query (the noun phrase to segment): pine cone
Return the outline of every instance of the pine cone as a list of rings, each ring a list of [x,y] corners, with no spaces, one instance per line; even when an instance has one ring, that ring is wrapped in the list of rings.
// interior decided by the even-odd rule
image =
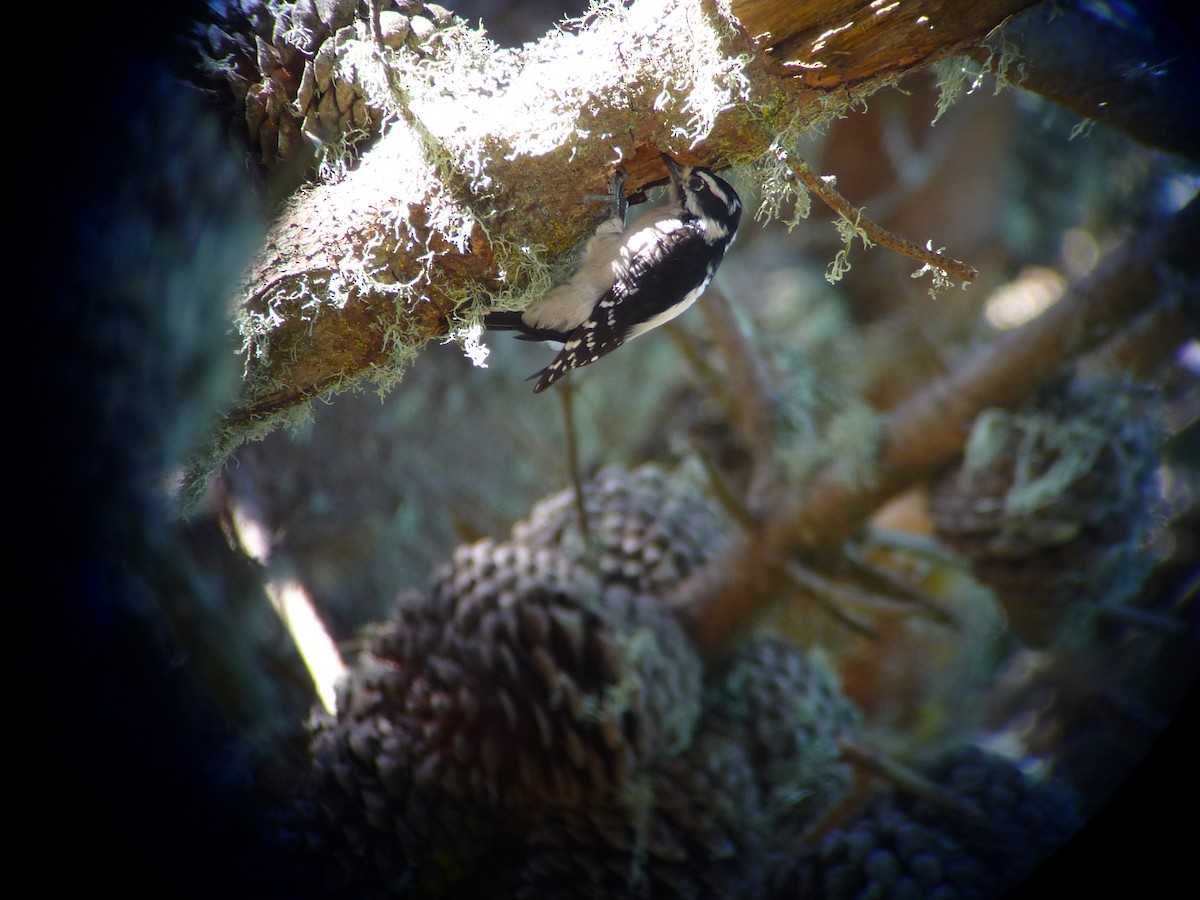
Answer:
[[[622,584],[640,593],[661,595],[707,560],[728,528],[720,508],[705,496],[691,480],[679,475],[670,475],[657,467],[645,466],[631,472],[618,469],[602,469],[584,488],[586,517],[591,548],[588,552],[581,535],[574,491],[566,490],[537,503],[527,519],[513,526],[513,539],[533,546],[557,548],[574,561],[595,571],[604,584]]]
[[[311,749],[313,764],[311,783],[299,806],[305,831],[314,850],[326,862],[323,887],[330,895],[363,897],[440,896],[471,873],[504,838],[499,812],[451,796],[413,780],[415,735],[382,716],[325,723],[315,734]]]
[[[773,834],[784,843],[807,828],[844,794],[850,782],[849,768],[841,759],[838,740],[858,738],[860,713],[842,695],[833,674],[790,641],[765,633],[743,643],[721,669],[710,674],[704,707],[724,733],[733,735],[748,748]]]
[[[316,776],[312,798],[333,835],[340,831],[349,847],[342,856],[371,861],[382,885],[415,884],[425,891],[466,876],[501,837],[517,838],[548,807],[565,809],[608,800],[626,788],[633,774],[671,757],[690,742],[699,716],[701,665],[679,624],[653,601],[613,586],[602,592],[547,550],[487,540],[459,549],[425,595],[407,596],[398,605],[394,621],[371,639],[346,678],[339,695],[337,719],[317,735],[312,747]]]
[[[835,900],[864,897],[887,898],[891,900],[923,900],[934,897],[940,900],[983,900],[1001,895],[1001,883],[947,833],[907,817],[886,802],[881,802],[842,829],[827,834],[815,851],[810,852],[793,881],[775,894],[774,900],[813,897]]]
[[[563,570],[562,560],[545,550],[531,550],[522,544],[483,542],[457,550],[453,562],[436,579],[427,599],[398,608],[397,625],[372,650],[403,673],[405,713],[421,724],[420,775],[454,794],[505,805],[582,802],[619,788],[631,770],[688,744],[699,715],[700,662],[679,624],[650,599],[616,589],[598,590],[592,582]]]
[[[1061,630],[1069,607],[1079,604],[1121,603],[1134,594],[1154,561],[1145,546],[1155,523],[1158,493],[1155,478],[1160,463],[1160,423],[1134,387],[1105,382],[1079,381],[1042,397],[1030,410],[1014,413],[991,409],[976,420],[963,466],[936,486],[930,502],[939,536],[971,561],[978,577],[993,587],[1017,635],[1032,646],[1049,645]]]
[[[304,132],[316,135],[328,146],[343,140],[354,147],[378,135],[390,96],[374,96],[361,69],[379,53],[367,22],[355,22],[356,3],[345,0],[329,3],[244,0],[214,5],[211,22],[196,25],[193,42],[199,52],[202,81],[221,98],[222,105],[229,110],[232,133],[246,136],[252,151],[266,171],[273,171],[304,147]],[[405,2],[402,11],[386,10],[380,13],[378,38],[385,48],[422,56],[432,51],[437,33],[462,22],[441,6]]]
[[[1077,830],[1080,823],[1073,793],[1054,783],[1029,781],[1014,764],[970,746],[951,751],[925,773],[963,808],[958,811],[927,799],[889,793],[874,795],[847,825],[824,836],[818,847],[798,860],[793,881],[777,894],[778,898],[816,896],[827,899],[869,896],[896,898],[994,898],[1011,889]]]
[[[608,802],[583,808],[554,811],[530,833],[526,860],[509,895],[522,900],[557,898],[564,900],[612,900],[654,897],[748,900],[764,895],[763,819],[749,758],[737,741],[706,731],[682,754],[655,768],[643,782]]]
[[[335,31],[353,21],[354,3],[317,4],[310,0],[292,3],[246,0],[242,2],[215,4],[211,11],[213,22],[196,25],[194,41],[201,56],[200,69],[208,85],[220,96],[230,112],[232,133],[246,135],[260,162],[269,170],[291,155],[302,143],[301,126],[305,112],[294,107],[299,88],[309,62]]]

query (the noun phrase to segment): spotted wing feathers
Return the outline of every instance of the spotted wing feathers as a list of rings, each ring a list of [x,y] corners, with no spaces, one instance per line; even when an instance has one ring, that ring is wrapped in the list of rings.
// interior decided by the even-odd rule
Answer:
[[[568,335],[560,352],[551,364],[530,378],[537,378],[533,393],[540,393],[572,369],[590,364],[641,334],[683,312],[700,294],[707,285],[720,257],[713,258],[712,247],[705,242],[702,230],[694,224],[674,219],[651,226],[653,232],[633,256],[625,271],[601,297],[589,318]]]

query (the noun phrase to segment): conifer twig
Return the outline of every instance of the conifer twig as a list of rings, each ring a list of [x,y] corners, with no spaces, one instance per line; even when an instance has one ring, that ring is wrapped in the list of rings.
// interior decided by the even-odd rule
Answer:
[[[831,182],[817,174],[802,161],[794,158],[782,148],[776,148],[777,156],[799,183],[816,196],[871,242],[913,259],[934,270],[941,270],[965,282],[972,282],[978,275],[978,270],[961,261],[930,249],[923,248],[892,233],[866,216],[835,189]]]

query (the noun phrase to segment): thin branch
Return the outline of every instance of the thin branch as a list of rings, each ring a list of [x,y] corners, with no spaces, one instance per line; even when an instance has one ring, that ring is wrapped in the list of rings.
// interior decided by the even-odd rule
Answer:
[[[1171,617],[1124,604],[1108,606],[1101,606],[1096,609],[1095,615],[1138,628],[1143,628],[1172,636],[1179,636],[1187,631],[1187,626],[1182,622]]]
[[[928,596],[919,595],[911,585],[907,585],[891,574],[847,557],[851,564],[859,566],[858,572],[870,579],[883,580],[905,596],[890,596],[861,585],[844,585],[827,578],[810,569],[801,567],[796,564],[789,566],[789,576],[795,581],[797,568],[802,571],[804,586],[811,590],[822,592],[837,602],[916,613],[951,628],[958,628],[958,621]]]
[[[905,794],[931,802],[946,812],[971,826],[985,831],[994,832],[999,830],[993,821],[984,817],[978,810],[917,771],[875,749],[863,744],[843,740],[839,745],[844,756],[854,763],[883,778]]]
[[[931,619],[952,628],[959,628],[959,620],[924,591],[895,572],[871,562],[863,556],[860,548],[850,545],[841,560],[865,583],[877,582],[882,584],[887,591],[894,592],[895,596],[888,597],[876,591],[866,590],[864,594],[864,602],[883,603],[890,606],[909,607],[915,606]],[[872,601],[866,598],[879,598]]]
[[[707,453],[693,442],[693,450],[700,461],[715,499],[730,516],[736,522],[744,529],[751,530],[757,527],[758,522],[713,462]]]
[[[844,608],[843,602],[848,599],[848,594],[858,594],[828,580],[798,563],[792,563],[786,568],[789,581],[811,598],[818,607],[839,622],[855,632],[872,640],[880,640],[880,634],[869,622],[854,615]]]
[[[868,545],[886,550],[893,550],[933,562],[938,565],[965,565],[962,558],[951,552],[944,546],[929,536],[870,524],[865,531]]]
[[[726,295],[718,287],[711,287],[702,305],[703,316],[716,345],[724,358],[728,388],[726,393],[731,421],[750,449],[751,475],[747,506],[753,513],[762,505],[761,501],[777,480],[775,471],[777,408],[775,382],[759,349],[744,332]]]
[[[722,376],[710,362],[700,348],[696,339],[677,320],[668,323],[662,328],[682,357],[706,388],[720,403],[725,404],[728,391],[727,385]]]
[[[933,269],[941,270],[965,282],[972,282],[978,275],[978,270],[954,258],[919,246],[894,234],[867,217],[836,190],[831,183],[813,171],[802,161],[794,158],[782,148],[776,148],[778,158],[804,187],[817,196],[836,213],[849,222],[871,242],[913,259]]]
[[[558,394],[563,415],[568,469],[573,491],[574,503],[579,525],[585,548],[591,550],[590,532],[586,508],[586,501],[579,462],[577,437],[573,409],[573,387],[568,373],[560,384]]]

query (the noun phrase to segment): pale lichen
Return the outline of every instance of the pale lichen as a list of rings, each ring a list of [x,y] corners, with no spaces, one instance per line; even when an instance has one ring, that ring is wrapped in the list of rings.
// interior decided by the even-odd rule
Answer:
[[[844,217],[839,217],[835,224],[842,243],[842,247],[827,267],[825,277],[829,283],[834,284],[841,280],[851,267],[849,255],[855,238],[859,238],[866,249],[874,245],[858,221],[852,221]]]
[[[989,53],[981,63],[969,57],[957,56],[940,60],[933,65],[939,93],[935,115],[931,124],[936,124],[948,110],[965,93],[970,94],[981,87],[989,74],[996,80],[993,93],[997,94],[1007,87],[1021,82],[1027,74],[1024,63],[1017,48],[1001,34],[989,47]]]
[[[953,277],[945,270],[931,263],[925,263],[909,276],[914,279],[922,278],[927,274],[931,276],[932,281],[928,292],[930,297],[935,299],[954,285]],[[946,248],[939,248],[935,251],[932,244],[932,238],[926,244],[927,251],[943,254]],[[963,282],[962,286],[965,291],[967,282]]]

